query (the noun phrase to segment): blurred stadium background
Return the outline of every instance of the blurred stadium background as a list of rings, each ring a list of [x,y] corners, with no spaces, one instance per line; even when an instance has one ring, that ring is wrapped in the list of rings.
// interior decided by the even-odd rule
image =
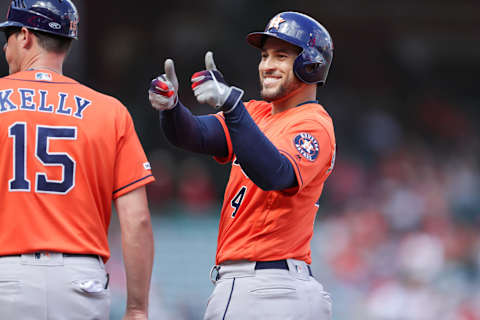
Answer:
[[[318,19],[331,32],[335,47],[334,60],[326,87],[318,90],[319,100],[333,117],[337,140],[337,161],[321,199],[312,246],[313,272],[332,294],[334,301],[334,320],[480,320],[480,136],[479,132],[480,96],[477,86],[480,72],[480,2],[476,0],[415,0],[255,1],[251,0],[173,1],[77,1],[81,14],[80,37],[65,67],[65,73],[94,88],[117,97],[128,107],[134,119],[139,136],[152,164],[157,182],[148,188],[155,230],[156,250],[151,302],[151,319],[200,320],[212,286],[207,275],[214,260],[219,209],[229,170],[207,157],[189,154],[169,146],[158,126],[158,115],[149,106],[146,91],[151,79],[163,71],[163,60],[169,56],[175,60],[180,82],[180,98],[196,114],[211,112],[209,107],[196,105],[190,86],[190,75],[203,68],[203,56],[207,50],[213,50],[217,65],[230,83],[245,89],[247,99],[258,98],[257,69],[259,53],[245,43],[247,32],[262,30],[269,19],[278,12],[289,10],[304,12]],[[112,319],[121,319],[125,301],[118,223],[114,218],[111,235],[112,257],[108,264],[112,277]],[[2,58],[2,75],[9,69]],[[3,13],[9,2],[3,1]]]

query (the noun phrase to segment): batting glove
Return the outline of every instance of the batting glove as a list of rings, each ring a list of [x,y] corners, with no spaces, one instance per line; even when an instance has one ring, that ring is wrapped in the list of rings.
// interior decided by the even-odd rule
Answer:
[[[169,110],[173,108],[177,105],[178,99],[178,82],[177,77],[175,72],[174,63],[172,59],[167,59],[164,64],[165,73],[156,78],[152,80],[149,90],[149,99],[152,105],[152,107],[158,110]]]
[[[196,97],[198,102],[208,104],[219,110],[223,111],[225,113],[231,112],[236,106],[244,94],[244,90],[228,85],[225,81],[222,74],[216,68],[213,58],[213,53],[209,51],[205,56],[205,62],[206,70],[201,71],[194,74],[191,79],[192,83],[192,88]]]

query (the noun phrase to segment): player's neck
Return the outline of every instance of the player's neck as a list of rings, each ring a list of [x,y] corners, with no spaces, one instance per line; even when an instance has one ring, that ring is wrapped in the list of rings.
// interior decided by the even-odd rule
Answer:
[[[272,114],[276,114],[287,110],[293,108],[306,101],[311,101],[316,100],[316,85],[305,85],[298,88],[294,91],[290,93],[285,97],[281,99],[272,102]]]
[[[57,73],[62,74],[63,70],[63,66],[64,56],[63,54],[59,54],[47,52],[38,52],[40,53],[33,54],[29,57],[26,58],[22,66],[22,70],[49,70]]]

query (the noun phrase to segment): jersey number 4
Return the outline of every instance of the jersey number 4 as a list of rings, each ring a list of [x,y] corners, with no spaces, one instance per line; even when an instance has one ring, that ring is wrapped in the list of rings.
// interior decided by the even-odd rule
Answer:
[[[235,209],[234,210],[232,213],[232,218],[234,218],[238,211],[242,202],[243,202],[244,197],[247,190],[247,188],[246,186],[242,186],[238,193],[237,193],[231,201],[231,207]]]
[[[36,174],[35,192],[41,193],[64,194],[68,193],[73,187],[75,183],[75,170],[76,164],[74,159],[66,153],[48,153],[50,139],[77,140],[77,127],[69,127],[47,126],[37,125],[36,129],[35,156],[44,166],[62,166],[62,180],[58,181],[54,180],[48,180],[46,174],[38,172]],[[9,191],[18,192],[26,192],[30,191],[30,181],[26,178],[27,164],[27,128],[25,122],[17,122],[9,127],[9,137],[13,139],[13,177],[9,182]]]

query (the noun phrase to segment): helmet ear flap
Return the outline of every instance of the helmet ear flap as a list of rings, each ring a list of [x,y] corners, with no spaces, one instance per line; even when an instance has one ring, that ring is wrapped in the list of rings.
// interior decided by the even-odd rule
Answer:
[[[323,56],[317,48],[313,47],[306,47],[301,54],[303,56],[303,60],[312,64],[321,64],[319,65],[326,64],[326,62],[325,57]]]
[[[309,73],[313,73],[317,71],[320,67],[320,63],[310,63],[305,66],[305,69],[308,74]]]
[[[294,72],[299,79],[307,84],[311,84],[319,82],[323,84],[325,81],[329,66],[327,62],[321,53],[317,49],[313,47],[305,48],[301,53],[296,59],[294,63]]]

